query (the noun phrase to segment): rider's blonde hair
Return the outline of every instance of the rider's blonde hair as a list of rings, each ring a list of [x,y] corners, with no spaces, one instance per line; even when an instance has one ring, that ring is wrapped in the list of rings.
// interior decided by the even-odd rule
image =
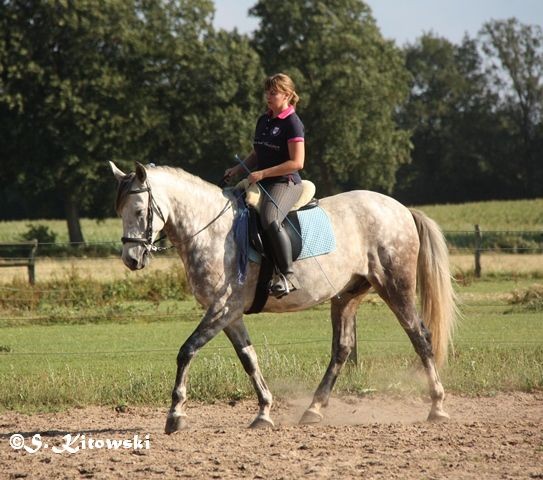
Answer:
[[[287,75],[283,73],[277,73],[267,78],[264,83],[264,91],[275,90],[286,94],[290,97],[289,100],[289,104],[294,106],[298,103],[300,99],[296,92],[294,83],[291,78]]]

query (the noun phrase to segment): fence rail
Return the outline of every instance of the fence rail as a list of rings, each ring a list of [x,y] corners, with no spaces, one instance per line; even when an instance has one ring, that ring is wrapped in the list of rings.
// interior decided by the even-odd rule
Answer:
[[[480,225],[475,225],[473,230],[444,230],[444,234],[451,253],[469,253],[474,255],[474,271],[476,276],[480,276],[482,272],[481,258],[484,253],[529,254],[543,254],[543,228],[539,230],[486,230]],[[89,259],[120,255],[122,245],[119,240],[109,241],[76,243],[62,242],[39,242],[39,257],[44,258],[64,259],[83,258]],[[21,255],[21,243],[12,242],[0,244],[0,264],[4,261],[29,260]],[[170,251],[154,254],[158,257],[167,258],[177,258],[176,254]],[[38,253],[34,256],[38,259]]]

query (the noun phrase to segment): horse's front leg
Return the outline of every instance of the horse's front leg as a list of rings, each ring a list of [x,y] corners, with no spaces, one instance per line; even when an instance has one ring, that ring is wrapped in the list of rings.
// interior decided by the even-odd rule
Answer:
[[[270,416],[270,412],[272,404],[272,395],[263,377],[259,367],[256,352],[251,342],[245,325],[241,317],[224,328],[225,333],[233,345],[240,360],[246,372],[250,377],[258,397],[259,407],[259,413],[250,425],[251,428],[266,428],[273,427],[274,424]]]
[[[224,303],[219,305],[215,305],[209,308],[198,326],[181,347],[177,357],[177,370],[175,384],[172,393],[172,403],[167,418],[165,429],[165,433],[169,434],[183,429],[186,425],[186,420],[187,382],[189,366],[193,358],[199,350],[229,324],[233,319],[241,315],[241,306],[235,306]],[[238,315],[234,314],[238,310],[240,310]]]

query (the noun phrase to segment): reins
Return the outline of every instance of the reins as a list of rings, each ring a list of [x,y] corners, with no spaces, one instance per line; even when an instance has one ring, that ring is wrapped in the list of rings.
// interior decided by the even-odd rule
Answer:
[[[207,224],[202,228],[195,233],[193,234],[187,239],[182,243],[184,243],[193,238],[204,231],[208,228],[222,216],[228,209],[232,207],[232,202],[231,200],[227,200],[227,202],[223,208],[216,217],[215,217]]]
[[[146,180],[145,187],[128,191],[127,194],[136,194],[148,192],[149,196],[147,211],[147,224],[145,232],[145,237],[120,237],[123,244],[128,243],[136,243],[140,244],[150,252],[159,252],[168,250],[175,247],[175,244],[168,247],[161,247],[154,245],[167,237],[165,234],[153,241],[152,239],[153,231],[152,227],[154,211],[155,208],[161,220],[165,223],[166,221],[162,212],[159,206],[152,195],[150,184]],[[221,211],[209,222],[203,227],[183,241],[182,244],[186,243],[207,229],[214,223],[232,207],[232,200],[229,199]]]

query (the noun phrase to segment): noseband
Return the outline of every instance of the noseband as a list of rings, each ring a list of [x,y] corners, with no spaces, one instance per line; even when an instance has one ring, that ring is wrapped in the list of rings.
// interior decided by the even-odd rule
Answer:
[[[153,232],[153,227],[152,229],[153,222],[154,210],[156,210],[161,220],[165,223],[165,218],[159,206],[154,199],[152,195],[151,188],[148,182],[146,182],[143,188],[128,191],[127,194],[138,194],[148,192],[149,200],[148,198],[147,217],[147,224],[145,232],[145,237],[122,237],[121,240],[123,244],[130,243],[134,243],[141,244],[148,251],[159,251],[163,248],[155,246],[152,240]]]

